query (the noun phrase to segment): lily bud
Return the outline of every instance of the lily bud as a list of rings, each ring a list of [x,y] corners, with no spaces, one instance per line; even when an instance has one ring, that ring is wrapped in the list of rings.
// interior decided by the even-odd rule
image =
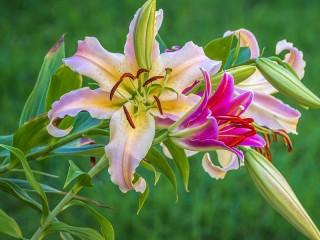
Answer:
[[[256,71],[256,67],[255,66],[247,65],[243,65],[241,66],[235,67],[225,70],[225,72],[231,73],[234,79],[234,85],[236,85],[247,79]],[[220,83],[224,73],[223,71],[222,71],[218,73],[210,77],[210,78],[212,89],[216,89]],[[204,88],[204,84],[198,84],[189,91],[188,94],[193,93],[197,93],[203,90]]]
[[[255,72],[256,68],[255,66],[247,65],[241,65],[243,66],[234,67],[226,70],[226,72],[231,73],[234,79],[234,85],[236,85],[240,83],[248,78]],[[217,74],[212,76],[211,79],[212,87],[215,88],[218,86],[222,78],[223,74],[223,72],[221,72]]]
[[[307,107],[320,108],[320,99],[313,93],[304,85],[302,83],[297,77],[288,70],[276,63],[266,58],[260,58],[256,60],[256,65],[259,70],[264,77],[269,81],[269,83],[282,93],[296,101],[300,104]]]
[[[156,0],[148,0],[142,7],[138,15],[136,24],[134,30],[134,49],[137,63],[140,68],[151,70],[152,66],[152,48],[154,40],[155,28],[155,20]]]
[[[278,170],[263,156],[254,150],[250,149],[244,149],[245,165],[248,172],[260,193],[282,216],[304,235],[310,239],[320,239],[320,233],[319,231],[299,201],[291,188],[287,182]]]

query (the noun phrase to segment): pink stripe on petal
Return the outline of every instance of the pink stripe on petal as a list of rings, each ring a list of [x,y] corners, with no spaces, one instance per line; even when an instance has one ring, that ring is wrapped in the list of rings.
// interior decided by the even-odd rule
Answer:
[[[81,111],[86,111],[90,113],[91,117],[99,119],[107,119],[111,117],[115,111],[116,111],[123,105],[123,101],[117,98],[113,98],[112,103],[109,99],[109,94],[105,92],[100,89],[92,90],[87,87],[76,90],[70,92],[62,96],[60,100],[53,103],[52,108],[48,113],[48,118],[50,119],[50,123],[47,127],[48,132],[52,135],[56,137],[61,137],[66,135],[71,131],[72,127],[65,130],[60,129],[55,126],[55,121],[58,119],[63,119],[66,115],[74,117]]]
[[[225,115],[229,109],[232,103],[233,99],[234,89],[234,85],[233,76],[229,73],[225,72],[223,75],[221,82],[218,87],[214,93],[210,98],[208,101],[208,103],[207,107],[211,110],[212,114],[212,116]]]
[[[252,117],[260,126],[265,126],[273,130],[279,130],[283,129],[288,133],[297,133],[296,130],[297,124],[300,117],[300,112],[272,96],[260,93],[255,93],[253,101],[251,105],[245,113],[245,115]]]

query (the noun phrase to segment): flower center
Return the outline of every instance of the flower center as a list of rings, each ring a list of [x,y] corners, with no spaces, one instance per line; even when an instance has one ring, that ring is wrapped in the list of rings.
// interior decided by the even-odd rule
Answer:
[[[141,68],[137,71],[136,75],[130,73],[126,73],[122,74],[120,78],[116,83],[111,90],[110,95],[110,100],[111,102],[116,92],[120,95],[119,96],[125,100],[125,102],[129,102],[135,107],[135,111],[133,116],[137,115],[141,111],[147,111],[152,108],[157,108],[160,114],[163,114],[163,110],[161,105],[160,98],[161,95],[166,88],[166,84],[168,80],[169,76],[173,69],[167,68],[165,70],[165,74],[149,77],[149,70]],[[127,97],[118,90],[119,86],[127,79],[130,83],[132,91],[130,91],[130,97]],[[127,108],[123,104],[123,109],[127,119],[131,127],[135,128],[134,123]],[[161,80],[163,81],[156,81]]]

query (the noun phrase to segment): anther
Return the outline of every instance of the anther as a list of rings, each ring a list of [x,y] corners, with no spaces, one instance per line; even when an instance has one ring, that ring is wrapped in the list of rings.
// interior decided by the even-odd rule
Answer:
[[[153,96],[157,104],[157,106],[161,115],[163,115],[163,112],[160,101],[158,97],[154,95],[155,96]]]
[[[111,90],[110,95],[110,101],[111,101],[117,89],[123,80],[123,79],[127,77],[132,79],[133,81],[135,77],[130,73],[124,73],[120,78],[120,80],[115,84]]]
[[[135,126],[133,121],[126,107],[123,105],[124,112],[126,116],[127,120],[132,128],[135,129]]]
[[[144,87],[153,82],[153,81],[157,81],[156,80],[164,78],[164,76],[155,76],[149,79],[145,82],[144,81],[143,87]]]
[[[141,68],[141,70],[140,68],[137,72],[136,79],[138,79],[140,75],[140,74],[144,73],[148,73],[149,71],[149,70]]]

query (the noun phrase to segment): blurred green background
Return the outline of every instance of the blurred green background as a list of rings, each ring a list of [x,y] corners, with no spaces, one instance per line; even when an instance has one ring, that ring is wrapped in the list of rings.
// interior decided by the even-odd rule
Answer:
[[[102,174],[94,189],[81,192],[85,195],[113,208],[113,210],[97,209],[108,217],[115,227],[116,239],[305,239],[264,201],[255,188],[244,168],[227,174],[226,180],[213,180],[202,170],[200,158],[191,158],[191,175],[189,193],[185,193],[180,184],[180,200],[176,205],[174,190],[163,176],[156,187],[151,187],[150,195],[141,213],[137,216],[138,195],[134,193],[122,194],[117,187],[110,183],[107,173]],[[65,33],[66,55],[70,56],[76,51],[76,42],[87,36],[96,36],[105,48],[114,52],[122,52],[129,24],[136,10],[143,4],[143,0],[54,1],[26,0],[6,0],[0,2],[0,114],[0,135],[10,134],[17,128],[19,116],[24,104],[34,85],[44,56],[53,44]],[[178,0],[172,1],[158,0],[158,8],[164,8],[164,20],[160,33],[168,45],[181,45],[190,40],[200,45],[204,45],[212,39],[222,36],[226,30],[234,30],[242,27],[250,30],[256,35],[261,48],[266,47],[265,55],[274,54],[276,42],[285,38],[303,51],[307,65],[304,83],[320,96],[320,51],[318,46],[320,34],[320,1],[302,1],[298,0],[284,1],[272,0],[268,1],[256,0],[235,1],[217,0]],[[305,110],[294,104],[303,114],[298,127],[299,136],[292,136],[293,152],[289,155],[281,141],[273,144],[273,153],[274,163],[287,179],[300,200],[317,225],[320,226],[320,187],[320,165],[319,128],[320,112],[316,110]],[[31,210],[26,210],[22,204],[0,191],[0,207],[4,209],[19,222],[27,236],[34,232],[39,217]],[[88,213],[79,208],[61,217],[71,225],[95,226]],[[61,180],[49,182],[60,189],[67,172],[67,161],[48,161],[32,166],[36,167],[43,163],[42,169],[50,167],[50,172],[61,175]],[[82,164],[88,168],[89,160],[85,159]]]

